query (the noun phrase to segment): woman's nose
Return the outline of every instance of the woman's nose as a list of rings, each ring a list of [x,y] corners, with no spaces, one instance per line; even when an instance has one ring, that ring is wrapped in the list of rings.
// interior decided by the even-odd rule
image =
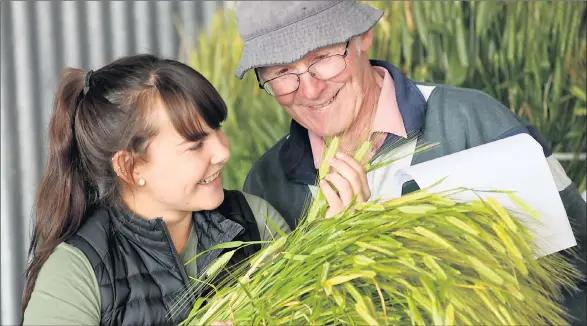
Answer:
[[[214,134],[212,141],[213,141],[211,148],[212,153],[211,162],[213,164],[220,164],[226,162],[230,156],[229,143],[228,139],[222,130],[218,129]]]

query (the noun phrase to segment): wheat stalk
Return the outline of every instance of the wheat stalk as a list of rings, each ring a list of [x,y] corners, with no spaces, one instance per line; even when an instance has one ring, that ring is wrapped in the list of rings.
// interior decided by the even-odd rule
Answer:
[[[450,199],[451,195],[471,189],[459,189],[438,193],[425,189],[392,200],[379,202],[356,203],[333,218],[325,219],[323,206],[310,206],[308,215],[293,232],[274,241],[217,283],[217,291],[209,295],[205,306],[200,299],[183,325],[206,325],[216,321],[230,321],[236,325],[319,324],[419,324],[451,325],[456,324],[565,324],[567,315],[560,305],[562,288],[573,288],[580,274],[558,253],[534,260],[534,239],[528,228],[492,198],[460,203]],[[533,216],[533,212],[513,194],[509,194],[522,210]],[[215,263],[206,273],[213,277],[223,266]],[[231,250],[218,258],[226,262]],[[318,175],[323,176],[328,167],[323,165]]]

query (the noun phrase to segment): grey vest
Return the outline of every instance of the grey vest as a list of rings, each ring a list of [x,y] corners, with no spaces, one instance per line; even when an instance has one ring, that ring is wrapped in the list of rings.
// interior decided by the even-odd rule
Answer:
[[[67,242],[79,249],[86,255],[93,268],[100,288],[101,302],[101,325],[176,325],[186,318],[196,298],[205,294],[210,289],[198,287],[196,291],[190,282],[163,220],[159,218],[149,221],[139,218],[124,210],[112,208],[99,208],[91,212],[88,219],[76,234]],[[194,225],[198,239],[198,253],[217,244],[234,240],[255,241],[260,239],[258,228],[254,217],[241,191],[225,191],[225,199],[222,205],[215,211],[196,212],[192,214]],[[204,272],[206,268],[222,251],[216,250],[200,256],[196,261],[199,273]],[[234,255],[229,265],[234,264],[253,254],[260,248],[256,245],[243,248]],[[181,304],[177,303],[181,295]]]

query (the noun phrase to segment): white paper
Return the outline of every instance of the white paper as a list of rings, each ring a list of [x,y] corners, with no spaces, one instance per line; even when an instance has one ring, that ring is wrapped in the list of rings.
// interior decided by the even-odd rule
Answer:
[[[539,251],[535,253],[536,258],[577,245],[564,207],[541,147],[532,137],[526,134],[520,134],[432,160],[398,170],[396,174],[397,186],[401,192],[401,185],[408,180],[415,180],[421,189],[429,187],[445,177],[447,178],[431,190],[440,191],[463,187],[479,190],[513,190],[517,196],[540,215],[539,222],[525,214],[514,214],[517,218],[521,219],[535,234]],[[470,200],[490,196],[498,200],[504,207],[517,212],[523,212],[509,198],[506,194],[465,191],[453,197],[457,200]]]
[[[392,157],[384,156],[374,161],[377,162],[385,161],[389,159],[395,159],[395,162],[391,163],[367,173],[367,178],[369,187],[371,194],[370,201],[383,201],[392,199],[401,196],[401,183],[399,187],[393,182],[388,182],[388,180],[395,180],[395,176],[399,170],[410,166],[418,142],[414,139],[394,149]],[[384,180],[387,182],[380,182]]]

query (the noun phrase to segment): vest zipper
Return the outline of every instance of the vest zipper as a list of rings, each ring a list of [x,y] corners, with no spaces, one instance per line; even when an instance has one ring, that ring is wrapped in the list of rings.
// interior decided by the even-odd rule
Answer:
[[[167,242],[174,257],[174,260],[182,278],[185,289],[189,289],[189,279],[186,272],[184,267],[180,259],[181,259],[174,245],[170,234],[163,220],[159,218],[159,222],[163,229],[167,239]],[[178,316],[170,316],[174,321]],[[191,311],[191,307],[188,306],[188,312]],[[175,301],[174,305],[178,303]],[[193,299],[191,302],[193,305]]]
[[[189,286],[189,279],[186,272],[184,267],[180,260],[180,257],[174,245],[169,232],[163,220],[159,218],[159,223],[160,223],[165,233],[167,240],[167,242],[173,254],[176,265],[177,269],[178,268],[184,284],[185,286]]]

